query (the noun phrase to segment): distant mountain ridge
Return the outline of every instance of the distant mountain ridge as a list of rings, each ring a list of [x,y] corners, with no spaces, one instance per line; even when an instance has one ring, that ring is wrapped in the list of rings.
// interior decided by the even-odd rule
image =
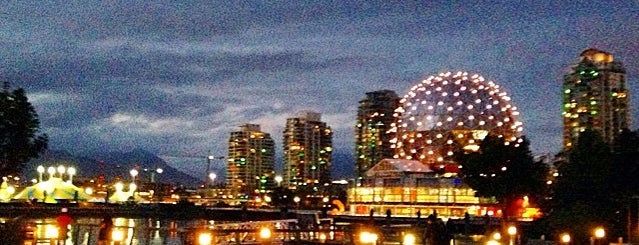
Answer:
[[[153,174],[156,180],[161,182],[165,182],[192,187],[199,185],[202,181],[177,169],[172,167],[159,157],[149,152],[142,149],[135,149],[129,152],[118,152],[98,153],[87,156],[77,156],[65,151],[48,151],[41,155],[41,157],[30,162],[25,167],[24,176],[30,178],[37,178],[37,166],[42,165],[46,167],[62,165],[67,166],[74,166],[77,170],[77,177],[96,177],[103,173],[107,181],[110,181],[117,177],[124,180],[131,180],[130,170],[135,168],[139,172],[136,178],[150,180],[152,172],[159,168],[163,170],[161,174]]]
[[[126,181],[131,180],[130,170],[134,168],[138,169],[139,173],[136,178],[149,179],[151,172],[159,168],[163,169],[163,174],[155,174],[156,180],[163,182],[169,182],[175,184],[181,184],[187,187],[194,187],[203,183],[202,177],[194,177],[194,175],[200,175],[203,171],[196,169],[191,169],[186,166],[181,169],[174,168],[182,166],[179,164],[170,164],[158,156],[143,149],[137,148],[127,152],[96,152],[89,155],[75,155],[67,151],[59,150],[49,150],[40,156],[41,157],[30,162],[25,166],[24,175],[29,179],[38,178],[37,166],[42,165],[46,167],[63,165],[67,166],[74,166],[77,170],[77,177],[95,177],[103,173],[108,182],[118,177]],[[354,171],[353,157],[349,154],[338,152],[333,152],[332,175],[333,179],[352,178]],[[217,182],[221,184],[225,175],[225,169],[217,169],[219,178]],[[212,169],[217,165],[211,164]],[[45,177],[49,174],[44,173]],[[147,169],[146,173],[143,169]]]

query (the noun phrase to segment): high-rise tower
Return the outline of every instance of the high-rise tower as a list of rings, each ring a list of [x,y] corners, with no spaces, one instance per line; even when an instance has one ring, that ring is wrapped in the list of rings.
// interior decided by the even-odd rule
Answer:
[[[275,150],[274,142],[269,133],[260,132],[260,126],[256,124],[245,124],[240,126],[240,131],[231,132],[229,140],[228,163],[226,182],[227,188],[232,196],[239,197],[264,192],[273,185],[274,174]]]
[[[321,114],[310,111],[301,111],[295,117],[287,119],[285,128],[283,133],[284,153],[284,185],[292,189],[296,188],[303,185],[315,185],[320,186],[331,181],[332,140],[332,133],[331,128],[321,121]]]
[[[399,105],[399,97],[394,91],[388,90],[380,90],[366,93],[366,99],[359,101],[359,105],[355,130],[355,148],[356,164],[355,168],[357,177],[361,177],[368,169],[376,164],[381,160],[387,158],[393,158],[394,152],[389,141],[395,137],[389,131],[394,120],[393,114]]]
[[[569,150],[577,139],[579,133],[587,129],[598,131],[607,142],[612,143],[619,132],[630,126],[629,109],[629,102],[625,70],[620,62],[615,62],[612,54],[595,49],[588,49],[582,52],[577,63],[570,67],[569,73],[564,76],[563,91],[563,110],[562,114],[564,123],[564,150]]]

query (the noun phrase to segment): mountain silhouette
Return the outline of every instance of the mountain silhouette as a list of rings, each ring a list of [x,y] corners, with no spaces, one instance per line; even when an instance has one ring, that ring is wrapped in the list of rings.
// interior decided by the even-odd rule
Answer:
[[[30,161],[25,167],[23,175],[30,179],[34,178],[38,178],[37,167],[41,165],[46,168],[50,166],[56,167],[60,165],[68,166],[74,166],[77,171],[76,177],[81,178],[92,178],[103,174],[107,182],[118,178],[124,180],[131,180],[130,171],[135,168],[138,172],[136,178],[149,181],[152,175],[157,182],[171,183],[176,186],[183,185],[189,187],[193,187],[199,185],[201,181],[179,170],[172,167],[159,157],[149,152],[142,149],[135,149],[129,152],[118,152],[94,153],[89,156],[80,156],[74,155],[66,151],[48,151],[44,153],[37,159]],[[159,168],[162,168],[162,174],[152,173]]]

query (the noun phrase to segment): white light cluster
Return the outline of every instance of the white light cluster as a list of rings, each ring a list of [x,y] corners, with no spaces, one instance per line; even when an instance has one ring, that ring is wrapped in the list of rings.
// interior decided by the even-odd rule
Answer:
[[[520,143],[520,133],[523,129],[523,123],[519,121],[517,107],[511,105],[511,99],[498,85],[491,81],[487,81],[481,76],[477,74],[470,75],[462,71],[455,73],[448,72],[429,77],[413,87],[400,101],[400,107],[395,110],[396,121],[390,131],[397,134],[391,142],[396,151],[395,156],[407,159],[422,159],[427,163],[444,162],[450,160],[457,145],[471,149],[476,149],[476,140],[480,141],[489,133],[515,143]]]

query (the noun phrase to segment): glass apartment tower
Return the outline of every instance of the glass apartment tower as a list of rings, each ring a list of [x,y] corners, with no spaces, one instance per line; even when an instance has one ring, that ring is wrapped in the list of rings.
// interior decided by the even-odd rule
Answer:
[[[236,198],[247,198],[253,195],[265,192],[273,187],[275,155],[275,146],[270,134],[262,132],[259,125],[255,124],[244,124],[239,127],[240,131],[231,132],[229,140],[228,157],[228,165],[226,179],[227,191]]]
[[[387,132],[391,129],[391,125],[394,121],[393,112],[399,107],[399,97],[394,91],[388,90],[380,90],[366,93],[366,97],[359,102],[356,125],[355,126],[355,154],[356,164],[355,169],[357,178],[362,177],[366,171],[383,159],[388,158],[393,158],[394,150],[391,146],[390,140],[394,138],[393,134]]]
[[[330,183],[331,179],[332,139],[332,130],[326,123],[321,121],[321,114],[311,111],[300,111],[295,117],[287,119],[285,128],[283,133],[284,155],[283,161],[284,161],[283,185],[291,189],[296,189],[302,186],[322,186],[326,183]]]
[[[595,49],[587,49],[581,53],[578,62],[571,66],[568,73],[564,76],[563,89],[563,108],[562,113],[564,125],[564,142],[563,146],[564,150],[569,150],[575,143],[580,133],[587,129],[591,129],[599,132],[606,142],[612,143],[620,132],[630,126],[628,89],[626,85],[626,73],[621,63],[614,61],[612,54]]]

